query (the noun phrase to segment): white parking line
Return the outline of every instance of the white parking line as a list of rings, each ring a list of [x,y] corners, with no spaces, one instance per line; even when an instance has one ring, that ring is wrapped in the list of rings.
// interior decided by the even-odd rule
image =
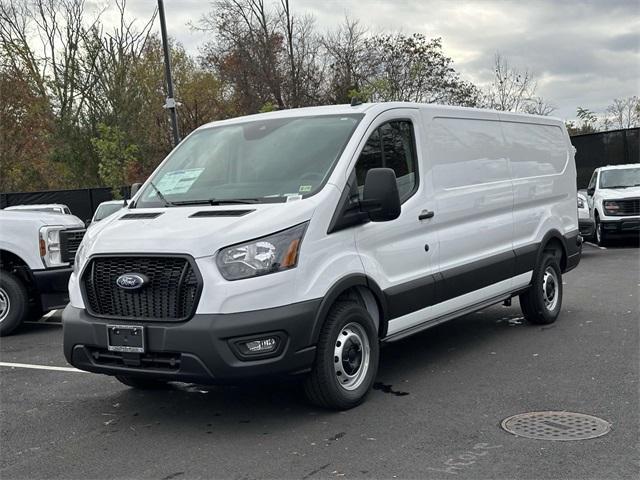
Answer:
[[[52,316],[58,312],[58,310],[53,310],[45,314],[42,318],[48,318]]]
[[[20,363],[0,362],[0,367],[22,368],[33,369],[45,370],[56,371],[60,371],[82,373],[89,373],[72,367],[63,367],[43,365],[25,364]]]
[[[606,247],[602,247],[590,242],[583,242],[589,245],[599,249],[601,250],[605,250],[607,249]]]

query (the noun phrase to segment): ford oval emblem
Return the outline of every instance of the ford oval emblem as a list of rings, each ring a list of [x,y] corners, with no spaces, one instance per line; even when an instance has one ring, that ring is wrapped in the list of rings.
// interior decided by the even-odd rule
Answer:
[[[127,290],[135,290],[141,288],[149,282],[148,278],[144,275],[136,273],[128,273],[119,276],[116,280],[116,285],[121,288]]]

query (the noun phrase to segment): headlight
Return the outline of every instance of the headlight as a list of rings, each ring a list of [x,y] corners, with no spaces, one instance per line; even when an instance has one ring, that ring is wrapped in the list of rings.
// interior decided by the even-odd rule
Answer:
[[[308,223],[304,223],[280,232],[248,242],[235,245],[220,250],[216,258],[217,265],[223,277],[227,280],[238,280],[277,272],[293,268],[297,265],[299,249]]]
[[[40,228],[39,235],[39,243],[40,255],[45,266],[46,267],[54,267],[66,265],[66,262],[63,262],[61,257],[60,242],[60,231],[65,228],[62,226],[45,226]]]
[[[604,209],[607,214],[615,215],[619,213],[620,208],[617,202],[615,201],[604,201],[603,204]]]
[[[585,204],[584,205],[584,200],[580,197],[578,197],[577,200],[577,204],[578,208],[584,208]]]
[[[73,272],[78,275],[82,269],[83,265],[86,260],[86,249],[84,245],[84,240],[80,245],[76,253],[74,262],[73,267]]]

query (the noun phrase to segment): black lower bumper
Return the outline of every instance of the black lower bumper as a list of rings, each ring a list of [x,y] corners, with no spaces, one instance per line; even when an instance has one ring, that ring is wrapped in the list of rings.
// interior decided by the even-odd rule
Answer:
[[[633,235],[637,236],[640,235],[640,219],[622,219],[620,220],[602,220],[601,223],[603,231],[606,235]]]
[[[593,219],[588,218],[579,219],[579,232],[581,236],[585,237],[590,237],[594,234],[595,230],[595,224]]]
[[[72,272],[72,268],[59,268],[61,269],[41,270],[32,271],[36,287],[39,294],[43,312],[64,307],[69,301],[69,297],[68,286],[69,278]]]
[[[64,341],[64,353],[68,362],[79,369],[104,374],[141,376],[172,381],[182,381],[206,384],[221,383],[232,383],[247,379],[270,376],[287,376],[308,371],[314,361],[316,340],[312,334],[321,300],[313,300],[271,309],[231,314],[198,314],[188,321],[179,323],[161,322],[137,322],[106,320],[90,316],[85,310],[67,306],[63,313]],[[145,332],[146,353],[127,353],[111,352],[107,350],[107,324],[131,325],[143,325]],[[239,338],[252,338],[270,334],[278,335],[283,345],[270,356],[248,358],[235,348],[235,341]]]

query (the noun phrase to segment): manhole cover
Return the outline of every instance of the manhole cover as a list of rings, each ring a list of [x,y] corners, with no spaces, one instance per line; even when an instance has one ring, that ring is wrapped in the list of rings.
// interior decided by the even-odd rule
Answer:
[[[535,439],[546,440],[557,440],[561,441],[590,439],[604,435],[610,431],[611,424],[599,418],[585,414],[559,411],[548,411],[544,412],[533,412],[514,415],[503,420],[501,425],[504,430],[518,436]]]

